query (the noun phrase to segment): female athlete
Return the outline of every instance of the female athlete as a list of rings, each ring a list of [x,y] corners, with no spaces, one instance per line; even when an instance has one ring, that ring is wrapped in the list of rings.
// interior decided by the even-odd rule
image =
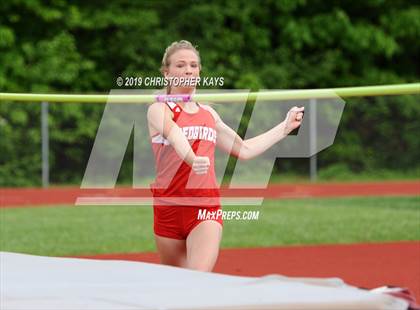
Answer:
[[[215,146],[242,160],[248,160],[256,157],[284,138],[293,130],[300,126],[303,118],[304,108],[293,107],[288,113],[285,120],[270,130],[251,139],[243,140],[235,131],[225,124],[218,114],[212,107],[194,101],[182,102],[156,102],[150,105],[147,115],[150,138],[156,164],[156,180],[151,186],[154,198],[154,229],[156,245],[162,264],[170,265],[204,271],[211,271],[217,259],[222,233],[223,224],[222,220],[218,186],[216,180],[214,160]],[[168,95],[193,95],[197,86],[192,81],[200,76],[201,64],[199,52],[190,42],[183,40],[172,43],[166,50],[163,57],[161,71],[167,80],[184,82],[170,84],[166,90]],[[199,216],[204,211],[214,216],[204,218]]]

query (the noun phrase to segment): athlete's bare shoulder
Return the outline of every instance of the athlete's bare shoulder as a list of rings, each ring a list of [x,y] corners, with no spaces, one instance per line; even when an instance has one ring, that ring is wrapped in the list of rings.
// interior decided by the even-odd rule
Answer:
[[[148,108],[148,113],[147,111],[148,117],[149,117],[157,115],[171,115],[173,118],[173,113],[167,105],[163,102],[155,102],[151,104],[150,104]]]
[[[155,102],[154,102],[150,104],[149,105],[148,109],[150,110],[150,109],[154,110],[155,109],[164,109],[165,106],[168,106],[163,102],[157,101]]]
[[[173,123],[173,117],[174,117],[173,113],[165,103],[161,102],[155,102],[152,104],[150,104],[147,113],[147,118],[149,130],[151,137],[157,133],[163,133],[166,125]]]

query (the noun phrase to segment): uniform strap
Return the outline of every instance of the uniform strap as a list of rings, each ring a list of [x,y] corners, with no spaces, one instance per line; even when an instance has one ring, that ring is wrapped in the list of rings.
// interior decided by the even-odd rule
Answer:
[[[176,122],[182,111],[182,107],[175,102],[167,101],[166,104],[173,113],[174,114],[173,121]]]

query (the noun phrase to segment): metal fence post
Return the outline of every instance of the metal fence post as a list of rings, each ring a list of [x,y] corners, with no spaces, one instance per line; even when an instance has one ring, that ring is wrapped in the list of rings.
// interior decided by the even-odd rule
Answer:
[[[316,152],[317,146],[317,109],[316,104],[317,106],[317,100],[315,99],[310,99],[309,110],[310,133],[309,144],[310,142],[310,152],[311,154],[315,152]],[[310,180],[314,183],[317,179],[317,154],[315,154],[310,157]]]
[[[42,152],[42,186],[45,188],[49,186],[49,139],[48,116],[48,102],[42,102],[41,111],[41,130]]]

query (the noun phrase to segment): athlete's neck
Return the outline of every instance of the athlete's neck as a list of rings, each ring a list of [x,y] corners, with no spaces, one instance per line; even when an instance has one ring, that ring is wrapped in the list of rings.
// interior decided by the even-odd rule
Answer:
[[[196,103],[192,101],[188,101],[190,102],[178,102],[178,103],[182,108],[184,110],[188,113],[194,113],[198,112],[198,107]],[[185,95],[194,95],[195,93],[195,88],[180,88],[176,87],[178,88],[172,88],[170,91],[169,95],[176,95],[180,94]]]
[[[195,88],[186,87],[186,88],[175,87],[170,89],[170,95],[176,95],[180,94],[191,95],[195,94]]]

